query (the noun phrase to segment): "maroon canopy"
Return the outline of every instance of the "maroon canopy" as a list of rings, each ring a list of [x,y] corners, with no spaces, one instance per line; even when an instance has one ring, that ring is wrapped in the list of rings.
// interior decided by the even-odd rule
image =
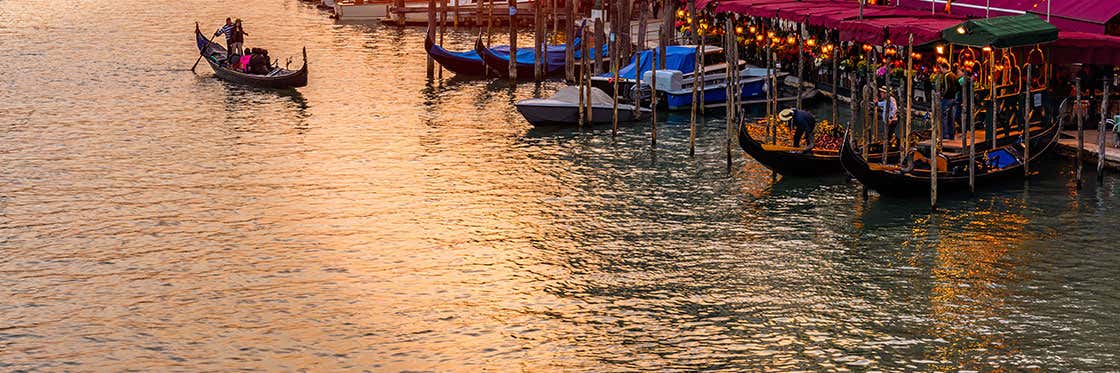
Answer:
[[[788,3],[794,0],[721,0],[715,10],[716,13],[725,12],[733,12],[735,13],[749,15],[748,11],[753,7],[773,3]]]
[[[904,16],[905,12],[897,12],[897,15],[889,15],[867,18],[865,12],[865,18],[861,20],[848,20],[841,22],[838,27],[841,40],[872,44],[881,44],[888,40],[897,45],[906,45],[910,34],[914,35],[914,45],[921,45],[941,40],[941,30],[960,24],[961,20],[954,17],[936,16],[926,15],[922,17]]]
[[[790,0],[780,2],[762,3],[754,5],[746,9],[743,14],[756,17],[771,18],[777,17],[797,21],[802,21],[799,19],[792,19],[786,16],[787,13],[792,14],[796,11],[821,6],[828,6],[836,4],[833,0],[802,0],[800,1]]]
[[[1022,14],[1027,12],[1036,14],[1047,20],[1047,2],[1051,2],[1050,7],[1050,17],[1048,21],[1064,31],[1074,31],[1100,33],[1105,33],[1105,24],[1120,13],[1120,1],[1110,0],[1077,1],[1069,0],[1059,1],[1047,0],[953,0],[951,8],[952,14],[957,15],[975,17],[985,17],[990,3],[990,16],[998,16]],[[931,8],[931,1],[935,2],[933,9],[935,13],[944,13],[945,0],[899,0],[900,6],[912,9],[929,12]]]
[[[1082,63],[1120,66],[1120,37],[1088,33],[1061,31],[1058,40],[1048,45],[1050,52],[1050,62],[1057,64],[1063,64]]]

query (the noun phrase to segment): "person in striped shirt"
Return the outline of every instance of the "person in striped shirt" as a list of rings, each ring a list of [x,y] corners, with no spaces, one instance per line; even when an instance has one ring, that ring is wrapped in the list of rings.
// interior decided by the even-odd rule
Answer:
[[[233,47],[235,46],[232,40],[236,26],[233,22],[231,18],[227,17],[225,25],[219,29],[213,34],[216,36],[224,34],[226,39],[227,58],[235,53],[241,55],[240,50],[235,51]]]

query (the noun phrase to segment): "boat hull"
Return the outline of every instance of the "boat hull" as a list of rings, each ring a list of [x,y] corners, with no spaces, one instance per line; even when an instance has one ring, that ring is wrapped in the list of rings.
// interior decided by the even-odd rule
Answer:
[[[867,187],[876,191],[882,195],[903,197],[930,196],[931,176],[929,171],[919,172],[902,172],[896,169],[873,169],[871,165],[860,156],[845,137],[841,150],[841,164],[849,174]],[[1033,163],[1046,154],[1056,141],[1058,124],[1031,136],[1031,158],[1027,160],[1020,160],[1014,165],[987,172],[976,172],[974,180],[977,187],[1025,177],[1024,163]],[[970,189],[969,177],[966,171],[952,174],[940,172],[937,177],[938,192],[943,195],[964,192]],[[1021,154],[1023,149],[1020,142],[999,147],[999,149]],[[982,157],[984,152],[977,156]],[[946,160],[942,158],[938,162]]]
[[[669,110],[690,110],[692,105],[692,92],[688,89],[684,89],[679,91],[659,91],[659,95],[664,101],[664,106]],[[742,81],[739,97],[744,100],[755,99],[765,97],[765,80],[760,78],[753,78]],[[706,105],[715,104],[726,103],[728,98],[726,84],[718,84],[705,86],[698,94],[702,92],[703,96],[702,102]]]
[[[308,67],[305,49],[303,53],[304,59],[302,67],[296,70],[268,76],[248,74],[225,68],[217,61],[225,58],[226,52],[224,48],[215,43],[211,43],[196,26],[196,43],[199,50],[218,78],[234,83],[266,88],[292,88],[306,86],[308,81]]]
[[[435,44],[431,37],[425,37],[425,50],[431,57],[443,67],[459,75],[478,76],[482,76],[486,74],[487,70],[487,64],[476,54],[471,58],[451,52]]]
[[[579,106],[562,106],[532,103],[531,99],[515,104],[517,109],[528,122],[535,126],[567,126],[579,124]],[[613,107],[593,106],[591,124],[606,124],[613,123]],[[620,105],[618,110],[619,122],[631,122],[647,116],[649,110],[642,110],[638,117],[634,115],[633,105]]]

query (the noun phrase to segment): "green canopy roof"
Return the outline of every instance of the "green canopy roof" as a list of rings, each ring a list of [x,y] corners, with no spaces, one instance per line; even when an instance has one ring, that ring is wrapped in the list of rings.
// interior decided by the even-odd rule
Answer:
[[[970,20],[942,31],[942,37],[949,42],[954,44],[981,47],[989,46],[997,48],[1006,48],[1046,43],[1057,40],[1059,30],[1034,14],[1026,14],[1017,16],[1009,16]]]

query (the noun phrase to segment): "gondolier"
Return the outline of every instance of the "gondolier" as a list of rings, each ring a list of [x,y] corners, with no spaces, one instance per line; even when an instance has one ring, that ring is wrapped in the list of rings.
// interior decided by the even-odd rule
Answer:
[[[813,138],[813,134],[816,122],[814,117],[810,112],[803,110],[788,108],[779,113],[778,117],[780,121],[788,123],[792,130],[794,130],[793,143],[793,147],[800,147],[800,141],[803,135],[806,140],[807,148],[812,148],[814,143]]]
[[[226,51],[234,51],[232,43],[233,33],[236,27],[231,18],[227,17],[226,21],[224,26],[217,30],[214,34],[214,36],[225,35],[226,41]]]

